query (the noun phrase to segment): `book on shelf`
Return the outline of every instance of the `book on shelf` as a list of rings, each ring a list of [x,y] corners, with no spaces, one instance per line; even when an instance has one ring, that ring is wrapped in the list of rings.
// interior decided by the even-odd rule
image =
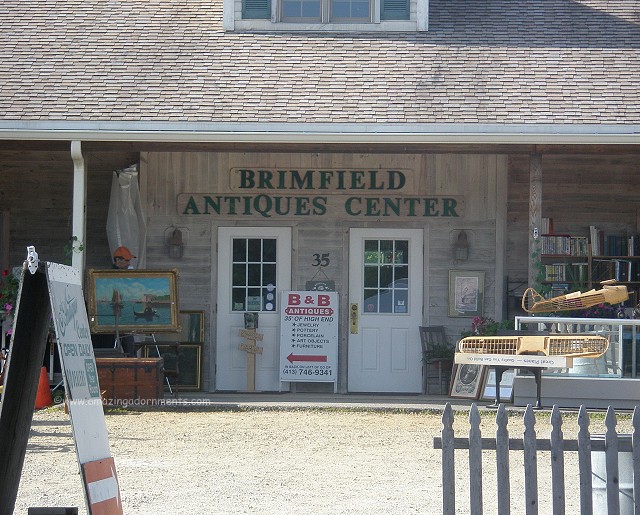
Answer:
[[[557,281],[566,281],[566,266],[563,264],[546,264],[545,267],[545,280],[550,282]]]
[[[613,259],[594,259],[592,263],[592,280],[598,282],[610,279],[614,279],[620,282],[636,282],[640,281],[640,262],[635,260]]]
[[[552,218],[542,217],[541,222],[541,234],[553,234],[554,232],[553,223],[553,219]]]
[[[587,281],[587,263],[555,263],[546,265],[545,266],[545,281],[549,282],[566,281],[576,285],[586,285]]]
[[[604,233],[595,226],[590,226],[589,229],[590,238],[592,255],[601,255],[600,237]]]
[[[588,239],[585,237],[581,237],[566,235],[560,235],[544,234],[541,238],[541,254],[555,256],[561,255],[572,256],[588,256]]]
[[[567,283],[553,283],[551,286],[551,297],[562,296],[560,295],[565,295],[571,291],[570,289],[570,285]]]
[[[640,256],[640,238],[638,234],[615,234],[607,233],[603,230],[599,229],[595,226],[590,226],[589,237],[591,243],[592,253],[593,256],[614,256],[618,257],[625,256]]]
[[[604,236],[604,246],[602,255],[609,256],[637,256],[640,254],[638,246],[638,235],[614,235],[610,234]]]

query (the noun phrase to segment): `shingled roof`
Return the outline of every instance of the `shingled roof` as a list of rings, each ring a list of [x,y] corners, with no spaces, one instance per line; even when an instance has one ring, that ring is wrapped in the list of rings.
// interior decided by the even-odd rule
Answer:
[[[222,27],[222,0],[3,0],[0,11],[0,121],[120,122],[256,123],[458,124],[640,124],[640,0],[430,0],[428,33],[251,33],[225,32]]]

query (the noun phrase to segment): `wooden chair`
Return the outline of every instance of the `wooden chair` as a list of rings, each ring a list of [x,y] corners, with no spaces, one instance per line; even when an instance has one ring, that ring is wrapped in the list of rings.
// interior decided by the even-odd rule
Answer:
[[[447,341],[444,326],[420,326],[419,330],[422,348],[423,366],[423,392],[429,395],[429,385],[436,379],[438,385],[440,394],[448,394],[448,391],[453,361],[453,349]]]

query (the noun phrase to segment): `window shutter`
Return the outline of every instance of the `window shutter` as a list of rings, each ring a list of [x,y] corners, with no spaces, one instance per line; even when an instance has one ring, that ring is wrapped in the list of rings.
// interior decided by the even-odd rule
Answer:
[[[242,17],[244,19],[271,19],[271,0],[243,0]]]
[[[409,8],[409,0],[382,0],[381,5],[381,20],[409,20],[410,15]]]

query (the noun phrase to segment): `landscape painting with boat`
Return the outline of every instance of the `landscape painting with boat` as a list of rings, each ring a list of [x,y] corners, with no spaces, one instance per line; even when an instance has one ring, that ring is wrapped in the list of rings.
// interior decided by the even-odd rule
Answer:
[[[129,332],[136,333],[175,332],[179,331],[177,296],[177,271],[121,270],[89,270],[88,275],[88,311],[92,333],[108,333]]]

